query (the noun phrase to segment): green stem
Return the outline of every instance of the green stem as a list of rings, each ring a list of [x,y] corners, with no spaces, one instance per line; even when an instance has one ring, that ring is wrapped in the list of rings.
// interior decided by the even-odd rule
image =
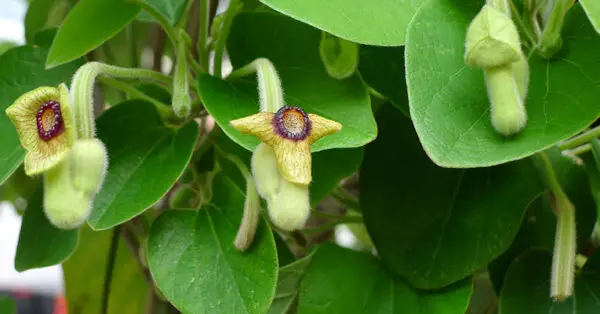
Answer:
[[[188,22],[189,16],[190,11],[192,6],[194,2],[194,0],[187,0],[186,5],[180,19],[177,24],[176,27],[179,28],[185,28]]]
[[[175,28],[171,25],[166,16],[159,11],[151,5],[146,2],[142,0],[129,0],[139,5],[153,17],[161,26],[167,35],[170,39],[174,48],[177,40],[177,33]]]
[[[341,203],[345,205],[350,208],[358,210],[360,209],[359,198],[354,195],[347,191],[347,190],[340,187],[340,188],[335,189],[332,194],[333,197]]]
[[[186,38],[187,34],[183,30],[179,29],[179,35],[176,48],[177,55],[174,73],[172,103],[173,110],[178,117],[183,118],[187,118],[191,111],[191,98],[189,94],[189,70],[187,64],[187,42]]]
[[[564,22],[565,16],[572,4],[574,0],[555,0],[547,22],[544,26],[539,43],[539,50],[541,55],[546,58],[549,58],[555,55],[562,46],[561,32]]]
[[[592,139],[600,137],[600,125],[591,129],[587,130],[579,135],[572,138],[563,142],[558,144],[559,149],[563,150],[567,149],[571,149],[586,143],[590,142]]]
[[[161,73],[146,69],[130,68],[125,68],[103,64],[98,62],[89,62],[78,69],[73,78],[70,91],[73,104],[74,114],[76,118],[77,138],[92,138],[95,134],[95,122],[93,112],[93,89],[96,78],[101,75],[123,78],[146,79],[155,81],[161,83],[171,84],[171,79],[167,76]]]
[[[556,176],[551,163],[546,154],[542,152],[538,154],[545,167],[546,176],[555,200],[553,205],[557,220],[551,277],[551,297],[557,301],[562,301],[572,295],[574,282],[576,253],[576,233],[575,208],[562,188]]]
[[[226,43],[233,20],[242,6],[243,4],[238,0],[231,0],[228,8],[225,13],[220,32],[215,47],[215,52],[214,59],[213,63],[214,75],[218,77],[222,77],[222,63],[223,55]]]
[[[258,87],[259,91],[260,109],[261,112],[276,112],[285,105],[284,96],[281,81],[275,68],[269,60],[264,58],[259,58],[231,73],[227,78],[237,78],[249,75],[255,73],[257,74]]]
[[[123,92],[129,95],[134,98],[138,98],[149,102],[155,105],[158,111],[163,115],[170,116],[172,111],[171,112],[171,107],[155,99],[140,91],[131,85],[113,78],[107,77],[100,77],[99,82]]]
[[[110,291],[113,273],[118,245],[120,233],[120,226],[116,226],[113,230],[113,232],[111,240],[111,244],[109,250],[109,254],[105,271],[105,274],[103,288],[101,314],[107,314],[108,310]]]
[[[208,43],[209,26],[210,4],[210,0],[199,0],[199,11],[200,9],[199,18],[199,32],[197,44],[198,55],[200,70],[203,72],[209,72],[209,51],[207,41]]]
[[[579,155],[583,154],[592,150],[592,145],[589,143],[587,143],[580,146],[575,147],[575,148],[563,151],[563,154],[574,156],[572,155]]]

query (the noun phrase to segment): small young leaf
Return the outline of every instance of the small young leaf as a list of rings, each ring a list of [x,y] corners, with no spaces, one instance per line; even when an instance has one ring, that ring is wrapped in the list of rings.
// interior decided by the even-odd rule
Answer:
[[[350,148],[362,146],[376,137],[376,126],[372,114],[368,95],[358,75],[354,75],[344,80],[339,80],[329,77],[319,57],[319,44],[322,34],[315,29],[284,16],[271,13],[257,13],[245,12],[238,15],[233,23],[227,45],[233,67],[238,68],[247,64],[259,57],[267,58],[274,64],[280,75],[287,104],[301,107],[308,113],[314,113],[341,123],[344,127],[341,131],[317,141],[311,148],[314,152],[335,148]],[[203,73],[199,78],[199,93],[208,111],[227,135],[248,150],[252,150],[260,141],[253,136],[243,134],[229,126],[229,121],[259,112],[257,88],[254,77],[250,76],[230,81],[225,81]]]
[[[122,223],[138,215],[154,204],[165,195],[183,172],[190,160],[199,130],[195,122],[190,122],[180,129],[166,127],[152,104],[138,100],[131,100],[118,105],[105,112],[97,121],[98,137],[105,143],[109,157],[109,168],[102,188],[97,195],[94,204],[94,208],[88,220],[91,227],[97,230],[106,229]]]
[[[0,56],[0,82],[5,82],[0,85],[0,185],[21,165],[26,151],[21,147],[15,127],[5,114],[5,109],[9,106],[20,96],[25,93],[41,86],[57,86],[62,82],[68,83],[76,70],[83,63],[81,59],[50,70],[44,70],[44,63],[47,53],[47,48],[34,46],[25,46],[12,49]]]
[[[472,290],[471,280],[464,280],[443,290],[434,292],[420,291],[413,288],[404,280],[395,276],[390,272],[375,258],[368,254],[349,250],[330,244],[325,244],[314,253],[301,281],[298,308],[298,314],[335,313],[393,313],[416,314],[456,314],[465,313]]]
[[[148,264],[159,289],[174,306],[184,313],[265,313],[273,299],[277,275],[277,255],[272,232],[264,220],[260,221],[254,242],[248,251],[242,253],[236,250],[233,244],[242,215],[244,196],[240,189],[230,180],[222,175],[218,175],[213,182],[213,197],[211,203],[195,211],[186,211],[170,210],[163,214],[153,223],[148,240]]]
[[[353,0],[304,0],[300,1],[278,0],[261,0],[261,2],[282,13],[342,38],[359,43],[382,46],[404,46],[406,29],[408,24],[423,0],[412,1],[406,0],[379,0],[375,1]]]
[[[407,278],[416,288],[431,289],[441,288],[466,277],[487,264],[506,250],[511,243],[519,228],[525,209],[544,189],[530,160],[523,160],[496,167],[475,169],[451,169],[441,168],[432,163],[423,152],[409,119],[390,106],[384,106],[377,112],[379,131],[378,139],[367,146],[361,172],[361,207],[367,229],[382,260],[395,272]]]
[[[180,19],[185,8],[187,0],[143,0],[147,3],[152,6],[158,11],[167,17],[168,20],[171,25],[175,25]],[[146,22],[157,22],[147,11],[142,11],[137,18],[138,20]]]
[[[526,128],[518,135],[507,139],[497,134],[490,123],[490,106],[481,69],[467,67],[464,62],[464,45],[466,30],[471,20],[483,5],[483,1],[432,0],[423,5],[409,26],[406,49],[407,82],[411,117],[425,151],[435,163],[444,167],[460,168],[489,166],[523,158],[545,149],[579,132],[596,120],[600,107],[597,96],[600,92],[600,53],[600,41],[597,33],[587,21],[584,13],[579,5],[574,5],[566,17],[563,34],[566,49],[557,59],[545,60],[534,54],[529,58],[530,81],[526,107],[528,119]]]
[[[80,313],[93,314],[101,314],[101,306],[107,260],[108,258],[113,230],[97,232],[93,231],[85,225],[81,230],[79,244],[73,255],[62,265],[65,279],[65,289],[68,308]],[[108,304],[108,314],[135,313],[143,313],[145,308],[148,295],[148,287],[141,267],[137,262],[135,256],[139,252],[132,252],[122,237],[119,241],[113,271]]]
[[[61,26],[51,47],[46,62],[46,67],[51,68],[73,60],[82,56],[100,45],[115,35],[132,21],[137,16],[141,9],[138,5],[122,0],[80,0],[68,14]]]
[[[18,245],[15,258],[15,267],[18,271],[22,271],[35,268],[39,268],[58,264],[69,257],[77,245],[79,230],[62,230],[57,228],[50,224],[43,212],[42,206],[43,200],[42,201],[43,190],[40,185],[26,208],[20,232]]]

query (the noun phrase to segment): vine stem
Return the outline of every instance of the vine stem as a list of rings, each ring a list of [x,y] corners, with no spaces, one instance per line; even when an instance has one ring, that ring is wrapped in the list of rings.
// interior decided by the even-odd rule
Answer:
[[[155,99],[140,91],[131,85],[113,78],[107,77],[102,77],[98,79],[101,83],[119,90],[133,97],[145,100],[155,105],[155,106],[162,116],[167,117],[171,116],[172,111],[168,105],[161,102]]]
[[[231,0],[228,9],[226,10],[219,35],[215,45],[215,53],[214,57],[213,64],[214,75],[220,78],[222,77],[222,63],[223,55],[226,43],[230,30],[234,18],[243,4],[238,0]]]
[[[107,263],[106,268],[104,280],[102,299],[102,307],[101,313],[106,314],[108,313],[108,307],[110,291],[113,273],[116,257],[118,246],[120,231],[120,226],[116,226],[113,230]]]
[[[557,146],[562,150],[571,149],[586,143],[590,142],[591,140],[600,136],[600,126],[598,126],[588,130],[577,136],[562,142]]]
[[[209,71],[209,50],[207,45],[209,30],[210,0],[200,0],[199,7],[199,31],[198,35],[197,46],[199,65],[200,70],[207,72]]]

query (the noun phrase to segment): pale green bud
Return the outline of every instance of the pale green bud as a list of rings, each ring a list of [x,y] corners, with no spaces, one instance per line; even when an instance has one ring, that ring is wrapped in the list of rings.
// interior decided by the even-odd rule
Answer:
[[[266,144],[261,142],[256,148],[252,156],[251,163],[251,169],[254,180],[255,181],[256,189],[262,198],[268,200],[274,198],[278,192],[280,187],[281,175],[278,168],[275,154],[272,148]]]
[[[513,71],[512,64],[500,67],[484,69],[484,75],[489,99],[491,103],[491,122],[496,131],[500,134],[506,136],[514,135],[520,131],[525,127],[527,119],[525,108],[523,102]]]
[[[44,175],[44,211],[49,221],[55,226],[62,229],[73,229],[78,227],[85,222],[91,210],[91,197],[85,193],[74,188],[71,181],[69,159],[67,159],[48,171]]]
[[[518,61],[512,64],[513,73],[521,99],[525,102],[527,96],[529,81],[529,72],[528,61],[523,55]]]
[[[240,251],[244,251],[248,249],[253,242],[258,224],[260,215],[260,199],[253,182],[252,178],[246,178],[246,195],[242,220],[234,241],[234,246]]]
[[[474,66],[483,68],[496,67],[512,63],[517,61],[521,58],[522,52],[518,31],[511,18],[504,13],[489,5],[485,5],[471,23],[467,31],[465,46],[465,62],[470,66]]]
[[[281,182],[279,192],[274,198],[268,201],[268,209],[271,220],[276,226],[284,230],[289,231],[300,229],[304,226],[310,215],[310,206],[308,185],[304,185],[290,182],[282,178]]]
[[[77,190],[89,195],[94,196],[100,189],[104,180],[105,175],[108,163],[107,153],[104,144],[98,138],[90,138],[88,139],[80,139],[76,140],[69,155],[70,165],[70,171],[73,187]]]
[[[357,68],[359,56],[359,44],[333,36],[323,32],[323,34],[319,48],[321,59],[329,75],[334,78],[339,79],[344,79],[353,75]]]

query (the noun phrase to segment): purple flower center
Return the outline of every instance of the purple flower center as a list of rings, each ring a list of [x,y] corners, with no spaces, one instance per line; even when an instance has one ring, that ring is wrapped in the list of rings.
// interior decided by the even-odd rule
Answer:
[[[276,133],[282,137],[288,139],[295,141],[303,140],[310,135],[312,125],[310,119],[303,109],[291,106],[284,106],[278,110],[273,119],[273,126]]]
[[[55,101],[48,101],[41,106],[37,113],[36,118],[38,133],[39,137],[44,141],[48,141],[59,135],[64,129],[64,123],[63,121],[59,103]]]

